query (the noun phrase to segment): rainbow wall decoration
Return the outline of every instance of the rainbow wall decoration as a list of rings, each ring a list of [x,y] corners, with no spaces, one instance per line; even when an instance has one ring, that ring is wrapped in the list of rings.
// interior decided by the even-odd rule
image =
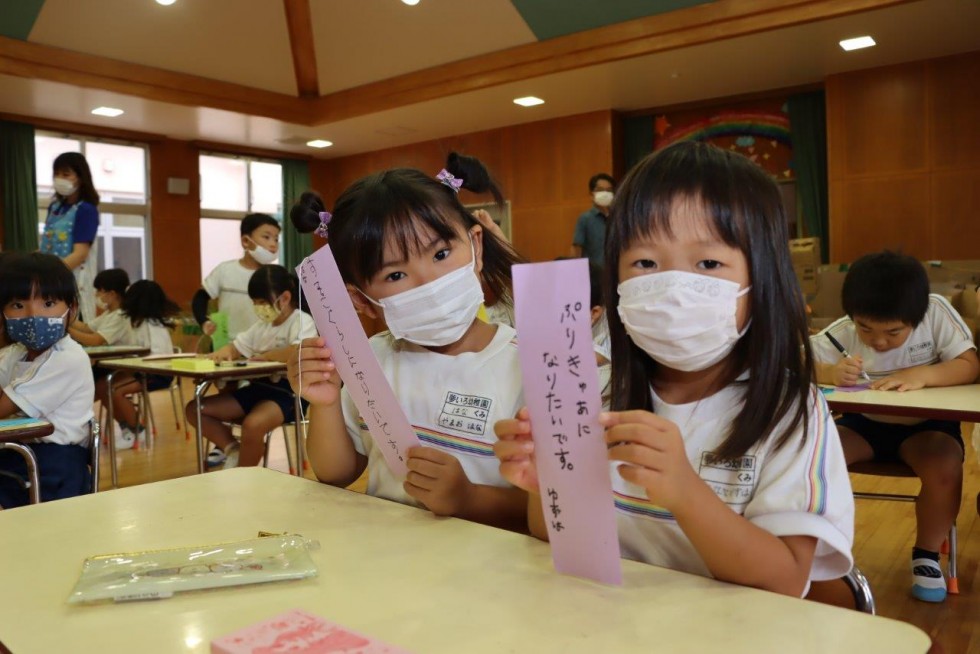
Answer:
[[[725,112],[668,130],[663,134],[663,138],[658,141],[657,146],[661,147],[677,141],[686,140],[711,141],[723,137],[734,137],[749,136],[765,140],[774,140],[787,146],[791,145],[789,117],[783,113],[761,112]]]

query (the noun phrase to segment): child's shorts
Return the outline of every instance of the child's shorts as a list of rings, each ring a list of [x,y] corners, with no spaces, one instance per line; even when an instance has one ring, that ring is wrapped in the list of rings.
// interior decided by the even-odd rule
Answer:
[[[284,422],[292,422],[295,417],[294,395],[287,380],[283,379],[276,383],[273,383],[267,379],[252,380],[247,386],[234,390],[231,394],[241,407],[245,414],[250,413],[255,406],[263,401],[272,401],[278,405],[284,417]],[[304,412],[308,404],[305,400],[301,400]]]
[[[173,381],[173,377],[164,375],[153,374],[146,375],[147,387],[148,392],[169,388]],[[137,377],[142,380],[143,374],[138,374]]]
[[[878,422],[858,413],[846,413],[835,422],[838,427],[846,427],[858,434],[870,445],[874,453],[874,460],[884,462],[900,462],[899,449],[903,442],[914,435],[925,432],[940,432],[948,435],[958,443],[962,452],[964,448],[959,422],[943,420],[927,420],[913,425]]]
[[[33,450],[37,463],[40,486],[40,496],[42,501],[66,498],[88,493],[91,488],[91,475],[88,467],[90,456],[89,449],[78,445],[63,445],[51,443],[31,443],[26,445]],[[0,507],[9,508],[26,505],[29,501],[28,491],[14,479],[5,474],[0,474]],[[27,467],[24,458],[18,453],[11,450],[0,450],[0,471],[13,474],[22,479],[27,479]]]

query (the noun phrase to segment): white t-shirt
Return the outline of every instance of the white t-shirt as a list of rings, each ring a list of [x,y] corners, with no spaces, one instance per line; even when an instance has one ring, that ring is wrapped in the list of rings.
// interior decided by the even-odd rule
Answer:
[[[121,309],[110,310],[97,316],[88,322],[88,326],[105,340],[107,345],[115,345],[127,343],[130,338],[131,325],[129,320]]]
[[[485,307],[487,318],[487,322],[491,324],[502,324],[511,327],[515,327],[514,307],[512,301],[497,301],[494,305]]]
[[[843,356],[825,335],[829,332],[851,355],[862,359],[864,369],[873,380],[880,379],[911,367],[949,361],[971,349],[976,349],[972,339],[972,334],[962,319],[944,297],[930,293],[928,307],[924,318],[910,333],[908,338],[902,346],[885,352],[878,352],[862,343],[858,335],[856,326],[850,317],[842,317],[811,338],[811,344],[815,361],[826,364],[836,364]]]
[[[130,334],[129,345],[148,347],[152,355],[173,354],[173,345],[169,328],[155,320],[144,320],[139,327],[132,327]]]
[[[49,443],[87,446],[89,437],[89,421],[93,418],[94,384],[89,357],[78,343],[66,335],[33,361],[26,362],[27,349],[18,342],[0,350],[0,388],[28,417],[48,420],[54,427],[54,433],[38,440]]]
[[[245,357],[251,357],[272,350],[299,343],[302,339],[314,338],[318,335],[315,324],[311,316],[295,308],[290,315],[281,325],[275,326],[270,323],[258,321],[234,339],[234,347]]]
[[[775,450],[773,437],[755,446],[735,462],[715,462],[711,454],[719,448],[742,405],[744,387],[734,384],[699,402],[680,405],[668,405],[653,393],[655,413],[679,426],[684,439],[687,456],[694,470],[731,509],[759,527],[779,537],[800,535],[818,538],[809,579],[817,581],[843,577],[852,567],[854,501],[838,433],[822,393],[812,390],[807,440],[801,443],[802,427],[798,427],[782,448]],[[616,461],[611,463],[622,557],[711,577],[708,568],[671,514],[649,501],[643,488],[627,482],[619,475]]]
[[[247,329],[258,320],[252,308],[252,301],[247,292],[249,280],[255,271],[242,266],[238,260],[230,260],[221,263],[213,269],[203,282],[203,287],[210,297],[218,300],[218,310],[228,314],[228,324],[229,338],[233,339],[240,333]]]
[[[394,337],[387,330],[376,335],[369,340],[384,373],[423,446],[432,447],[453,455],[458,459],[469,481],[475,484],[503,487],[510,486],[500,475],[498,462],[492,448],[497,439],[492,428],[497,420],[514,417],[523,404],[523,391],[514,329],[498,324],[495,336],[483,351],[446,356]],[[420,505],[403,490],[403,479],[394,476],[362,420],[345,386],[342,390],[342,405],[347,429],[357,451],[368,458],[368,494],[415,506]]]

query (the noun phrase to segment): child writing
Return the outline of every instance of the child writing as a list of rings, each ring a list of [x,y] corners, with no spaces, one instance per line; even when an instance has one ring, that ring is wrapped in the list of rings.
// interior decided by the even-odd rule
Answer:
[[[0,351],[0,419],[20,414],[49,421],[55,429],[51,435],[25,444],[32,449],[37,460],[42,502],[87,493],[91,486],[89,469],[89,422],[93,416],[92,408],[94,389],[89,360],[82,347],[66,334],[66,327],[78,312],[77,289],[73,273],[57,256],[35,252],[29,254],[13,253],[5,256],[0,271],[0,302],[3,329],[12,343]],[[9,508],[28,503],[28,494],[15,479],[0,473],[0,507]],[[26,479],[26,464],[19,453],[3,449],[0,453],[0,471]]]
[[[151,355],[173,354],[173,346],[170,334],[170,322],[180,311],[178,304],[168,298],[160,285],[152,280],[140,280],[129,286],[123,298],[121,310],[130,325],[130,334],[126,344],[149,348]],[[112,389],[114,415],[121,428],[115,436],[114,442],[117,449],[128,449],[134,446],[143,429],[139,422],[136,408],[130,399],[131,395],[141,391],[143,377],[127,372],[119,372],[114,376]],[[148,392],[167,388],[174,379],[169,375],[149,374],[146,379]],[[108,402],[108,385],[106,379],[99,379],[96,385],[96,397],[104,404]]]
[[[849,269],[841,291],[845,316],[811,338],[816,365],[817,382],[847,387],[859,383],[868,375],[873,389],[905,391],[928,387],[973,383],[977,376],[980,366],[970,330],[944,297],[929,294],[929,282],[923,266],[912,257],[885,251],[860,257]],[[948,589],[939,564],[939,549],[956,517],[960,505],[964,449],[959,422],[851,414],[845,414],[837,422],[847,464],[865,461],[900,461],[906,463],[921,480],[921,489],[916,502],[917,534],[912,554],[913,597],[936,603],[944,600]],[[845,358],[827,336],[833,337],[851,356]]]
[[[483,228],[457,197],[459,186],[483,193],[492,183],[480,161],[467,157],[454,157],[437,179],[413,169],[395,169],[373,174],[354,183],[339,196],[328,227],[330,246],[357,310],[373,317],[383,317],[389,329],[369,339],[380,365],[423,445],[407,451],[408,478],[399,480],[388,468],[346,389],[342,389],[331,355],[321,339],[305,340],[297,357],[289,362],[290,382],[311,404],[307,450],[311,465],[319,481],[342,487],[350,484],[368,469],[368,494],[423,507],[438,515],[450,515],[498,526],[522,528],[526,522],[524,493],[502,480],[492,453],[494,420],[513,416],[522,404],[522,387],[513,327],[483,322],[476,317],[484,298],[480,277],[499,299],[511,302],[511,265],[521,261],[510,246]],[[465,423],[450,414],[460,398],[480,400],[482,415]],[[310,220],[297,223],[299,231],[309,231],[317,224]]]
[[[253,381],[247,386],[206,398],[202,404],[201,433],[224,453],[224,468],[258,465],[264,451],[264,441],[266,433],[296,418],[294,398],[286,379],[274,383],[268,380]],[[211,355],[215,361],[229,361],[244,357],[272,361],[286,362],[295,345],[305,338],[315,338],[317,333],[313,318],[297,309],[300,292],[297,278],[280,265],[263,265],[258,268],[249,280],[248,291],[258,321],[228,344]],[[241,444],[232,435],[228,422],[241,422]],[[195,425],[197,418],[195,407],[192,401],[186,408],[187,421]]]
[[[203,282],[203,288],[198,290],[192,300],[192,312],[206,335],[214,334],[216,326],[208,319],[207,310],[209,299],[218,300],[218,310],[228,314],[228,336],[232,339],[255,323],[256,319],[247,290],[252,275],[262,265],[270,264],[277,260],[280,225],[272,216],[259,213],[245,215],[240,224],[241,243],[244,253],[240,259],[225,261],[213,269]]]
[[[57,156],[53,163],[53,183],[55,194],[49,207],[39,248],[39,252],[57,255],[73,271],[79,294],[81,316],[88,321],[96,316],[93,285],[98,259],[97,233],[100,222],[98,207],[100,197],[94,186],[90,168],[84,156],[76,152],[66,152]]]
[[[842,452],[827,405],[811,384],[811,362],[803,304],[790,264],[785,216],[777,186],[760,168],[742,156],[699,143],[681,141],[649,156],[629,173],[611,210],[606,247],[605,298],[612,350],[611,410],[600,415],[611,465],[620,544],[624,557],[790,595],[803,596],[812,580],[836,579],[847,573],[852,565],[853,499]],[[529,492],[529,525],[534,536],[547,538],[538,489],[530,422],[525,408],[517,418],[497,423],[497,451],[503,477]]]
[[[115,268],[102,271],[96,275],[93,284],[95,291],[95,304],[102,313],[91,316],[87,323],[77,320],[69,326],[69,334],[84,347],[125,344],[129,339],[131,327],[121,308],[124,295],[129,285],[128,273],[122,269]]]

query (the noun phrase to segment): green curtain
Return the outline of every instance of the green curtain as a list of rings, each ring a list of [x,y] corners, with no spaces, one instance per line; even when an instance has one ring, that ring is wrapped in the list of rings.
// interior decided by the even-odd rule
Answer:
[[[827,264],[829,246],[828,185],[825,95],[823,91],[793,95],[788,99],[788,106],[798,201],[808,236],[820,237],[821,261]]]
[[[312,234],[300,234],[292,225],[289,219],[289,213],[290,209],[303,192],[311,187],[308,161],[285,159],[281,160],[283,183],[283,256],[280,263],[291,272],[301,263],[304,258],[313,252]]]
[[[624,170],[628,171],[638,162],[654,150],[654,116],[646,115],[644,116],[628,117],[623,120],[623,146]]]
[[[3,250],[33,251],[38,249],[38,215],[35,159],[34,126],[23,123],[0,121],[0,192],[2,199],[4,234]]]

